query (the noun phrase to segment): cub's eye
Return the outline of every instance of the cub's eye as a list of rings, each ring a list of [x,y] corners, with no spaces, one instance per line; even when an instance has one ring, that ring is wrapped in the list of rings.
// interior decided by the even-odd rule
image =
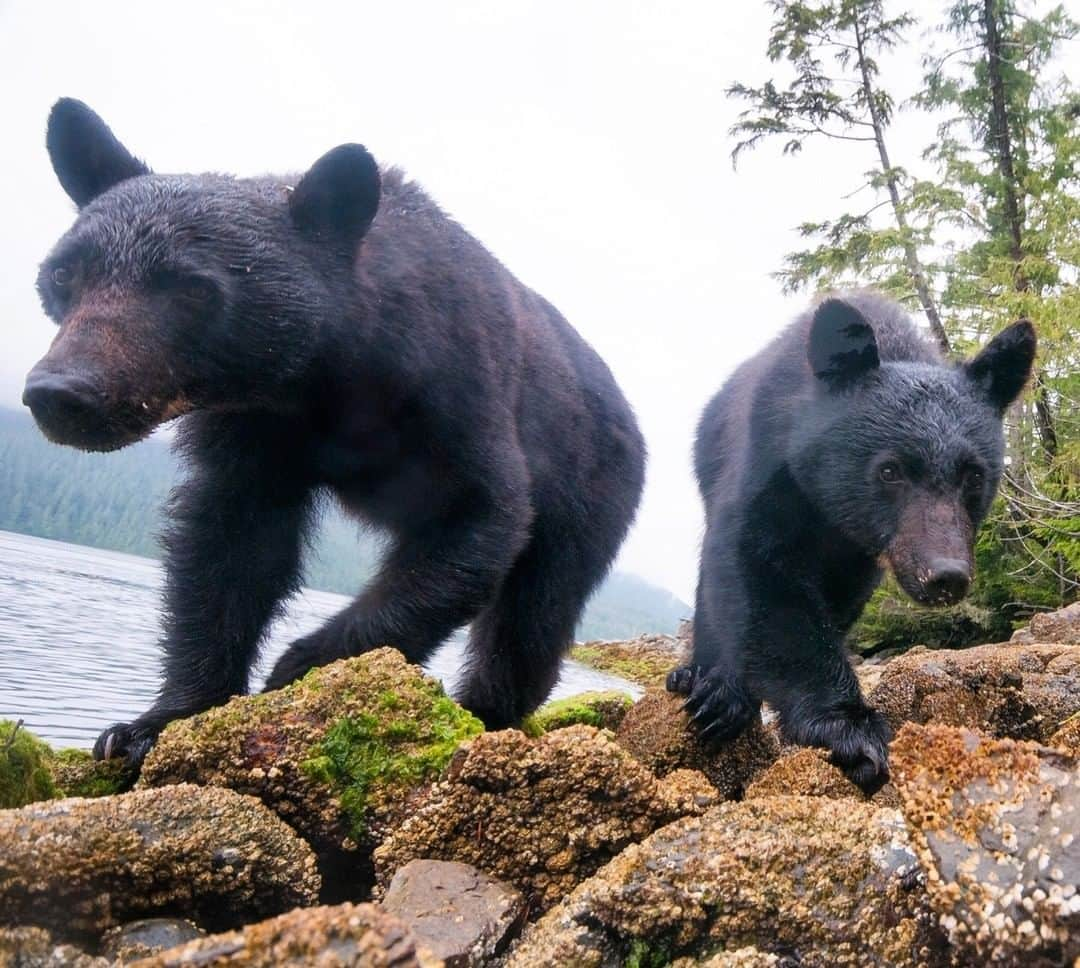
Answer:
[[[51,277],[53,284],[60,288],[65,288],[70,285],[73,280],[73,274],[71,270],[63,266],[52,269]]]
[[[902,469],[898,463],[894,461],[889,461],[881,466],[879,470],[879,476],[882,481],[887,484],[897,484],[903,481],[904,477]]]
[[[978,468],[969,468],[965,475],[965,484],[970,488],[975,489],[979,488],[983,485],[985,478],[984,472]]]

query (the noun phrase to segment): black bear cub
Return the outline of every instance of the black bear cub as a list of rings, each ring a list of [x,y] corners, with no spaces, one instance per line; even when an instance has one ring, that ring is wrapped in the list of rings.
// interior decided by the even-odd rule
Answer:
[[[868,793],[886,781],[889,731],[880,715],[865,704],[842,643],[888,565],[907,594],[923,604],[951,604],[965,596],[971,580],[974,536],[992,501],[1003,467],[1002,415],[1027,381],[1037,344],[1032,326],[1024,320],[1004,330],[971,360],[958,366],[946,365],[900,307],[871,292],[859,291],[824,300],[738,369],[705,409],[698,431],[694,463],[707,515],[694,622],[693,665],[671,672],[668,689],[689,695],[685,705],[707,742],[733,738],[756,716],[764,699],[778,712],[783,733],[791,742],[829,748],[835,761]]]
[[[50,113],[46,143],[55,172],[80,214],[42,264],[38,284],[45,310],[60,326],[53,345],[27,377],[24,400],[49,439],[89,450],[111,450],[138,440],[166,420],[182,415],[177,439],[190,473],[173,495],[167,532],[163,687],[154,706],[132,723],[112,725],[98,740],[94,754],[139,763],[164,725],[245,692],[266,626],[298,585],[302,547],[320,496],[326,494],[394,539],[378,575],[351,605],[316,632],[294,643],[273,668],[267,687],[280,687],[316,666],[388,644],[420,663],[456,629],[471,621],[468,667],[459,699],[491,728],[515,723],[547,697],[587,597],[605,574],[634,516],[643,482],[644,448],[633,414],[605,364],[551,305],[520,283],[397,169],[381,169],[360,144],[339,145],[297,178],[153,174],[82,102],[64,99]]]

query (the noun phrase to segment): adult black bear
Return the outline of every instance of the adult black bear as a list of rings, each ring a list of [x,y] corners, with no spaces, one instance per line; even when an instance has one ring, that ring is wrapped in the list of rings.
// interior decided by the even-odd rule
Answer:
[[[924,604],[950,604],[964,597],[971,580],[973,537],[993,498],[1003,467],[1002,415],[1027,381],[1036,348],[1035,332],[1025,320],[1005,329],[972,360],[957,367],[945,365],[899,306],[866,291],[825,299],[735,373],[705,409],[698,432],[694,461],[707,515],[695,614],[693,664],[669,675],[668,689],[689,695],[686,705],[706,741],[737,736],[757,713],[763,699],[777,710],[785,737],[796,743],[826,747],[857,783],[870,792],[886,780],[888,730],[882,718],[865,703],[843,648],[843,639],[881,578],[884,559],[908,594]]]
[[[280,687],[317,665],[390,643],[420,663],[457,627],[473,622],[461,701],[494,729],[514,723],[546,698],[586,599],[606,572],[634,516],[643,482],[644,447],[631,410],[602,360],[548,303],[520,283],[398,170],[380,169],[364,147],[350,143],[329,151],[303,177],[242,179],[218,175],[156,175],[127,151],[88,106],[65,98],[51,111],[46,142],[56,175],[81,212],[42,265],[38,284],[45,310],[61,327],[48,353],[28,375],[24,399],[48,438],[89,450],[109,450],[132,443],[172,416],[184,415],[177,439],[191,472],[174,494],[166,544],[165,678],[158,702],[134,723],[113,725],[99,737],[94,754],[140,761],[164,725],[244,692],[264,629],[298,583],[302,545],[319,495],[329,491],[349,510],[395,536],[381,571],[359,598],[323,628],[293,644],[270,674],[269,687]]]

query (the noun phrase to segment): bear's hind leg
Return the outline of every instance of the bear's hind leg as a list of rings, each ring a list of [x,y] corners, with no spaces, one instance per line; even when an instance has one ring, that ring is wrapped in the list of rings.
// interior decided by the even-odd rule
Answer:
[[[589,547],[584,539],[573,540],[574,529],[547,527],[539,519],[534,524],[533,537],[506,578],[495,601],[477,616],[470,633],[468,664],[458,698],[463,705],[484,721],[489,730],[515,725],[545,700],[559,677],[561,657],[572,642],[575,628],[591,592],[603,577],[614,552]]]

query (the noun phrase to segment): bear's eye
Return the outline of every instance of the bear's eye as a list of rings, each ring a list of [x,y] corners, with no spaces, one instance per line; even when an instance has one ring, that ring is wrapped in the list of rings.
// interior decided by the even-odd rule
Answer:
[[[975,467],[971,467],[966,472],[964,480],[966,486],[973,490],[981,488],[985,479],[985,475],[982,469]]]
[[[73,280],[73,274],[71,270],[65,267],[61,266],[53,269],[51,275],[51,279],[54,285],[60,288],[65,288],[69,286]]]
[[[898,463],[894,461],[889,461],[882,465],[879,470],[879,476],[882,481],[887,484],[896,484],[901,483],[904,477],[902,469]]]

